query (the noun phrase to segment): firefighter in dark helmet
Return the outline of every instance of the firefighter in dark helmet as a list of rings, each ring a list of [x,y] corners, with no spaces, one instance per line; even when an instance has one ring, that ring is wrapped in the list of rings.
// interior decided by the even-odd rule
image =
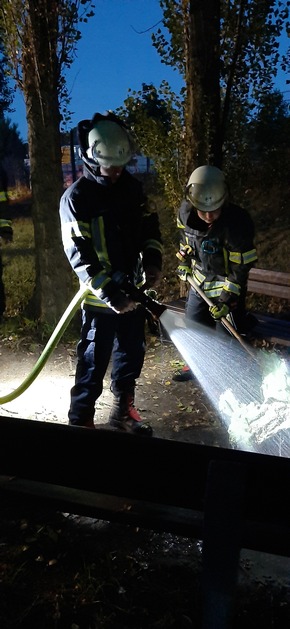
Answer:
[[[180,249],[177,255],[180,262],[177,271],[181,280],[185,280],[188,274],[192,277],[213,304],[210,308],[206,302],[191,286],[187,295],[185,314],[187,319],[212,326],[223,317],[227,317],[240,335],[247,333],[256,323],[256,319],[245,310],[248,274],[257,259],[254,243],[254,223],[246,210],[230,201],[228,187],[224,173],[215,166],[205,165],[199,167],[192,172],[187,184],[185,198],[180,207],[177,222],[180,239]],[[186,365],[174,374],[173,379],[179,381],[192,379],[192,373]]]
[[[12,223],[11,219],[9,215],[9,200],[7,188],[7,175],[1,163],[0,165],[0,244],[5,243],[6,244],[12,242],[13,238],[13,234]],[[1,250],[0,253],[0,322],[6,307],[5,287],[3,281],[3,267],[1,255]]]
[[[161,278],[162,246],[158,216],[155,211],[151,212],[141,183],[129,173],[126,167],[132,156],[134,149],[131,133],[121,120],[108,111],[103,115],[98,113],[90,120],[82,120],[78,126],[80,153],[84,166],[84,175],[70,186],[61,197],[60,210],[62,234],[64,249],[69,261],[79,280],[93,289],[82,305],[82,324],[81,339],[78,344],[75,383],[71,391],[71,401],[69,411],[69,424],[94,428],[95,403],[103,391],[103,379],[112,357],[111,386],[113,401],[109,422],[114,427],[141,435],[152,435],[152,427],[141,418],[134,403],[136,382],[142,370],[145,352],[145,309],[137,306],[133,298],[123,291],[121,279],[125,276],[137,287],[150,288],[158,284]]]

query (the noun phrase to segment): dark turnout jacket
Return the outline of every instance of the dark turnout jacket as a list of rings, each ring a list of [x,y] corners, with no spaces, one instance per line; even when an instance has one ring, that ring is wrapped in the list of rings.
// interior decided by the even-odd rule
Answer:
[[[254,223],[246,210],[232,203],[225,205],[218,219],[210,226],[202,220],[189,202],[184,201],[180,208],[177,223],[180,235],[180,246],[181,250],[185,248],[189,255],[192,271],[192,277],[203,290],[207,297],[226,303],[230,306],[236,302],[241,294],[245,292],[249,271],[257,259],[256,250],[254,244]]]
[[[69,187],[63,194],[60,204],[60,213],[63,245],[70,264],[78,276],[80,281],[94,288],[98,294],[90,294],[85,298],[84,305],[88,309],[100,308],[109,310],[103,299],[108,288],[112,294],[112,276],[116,271],[123,272],[136,285],[140,285],[144,282],[143,271],[148,266],[155,266],[161,270],[162,262],[162,244],[157,212],[149,212],[147,199],[144,194],[142,184],[124,169],[115,184],[110,179],[101,175],[95,178],[88,172]]]

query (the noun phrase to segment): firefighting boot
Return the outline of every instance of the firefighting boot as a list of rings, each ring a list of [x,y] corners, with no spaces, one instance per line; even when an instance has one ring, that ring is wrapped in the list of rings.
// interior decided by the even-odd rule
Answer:
[[[94,421],[93,420],[89,420],[87,421],[82,423],[78,423],[74,421],[69,421],[69,425],[72,426],[77,426],[91,429],[95,429]]]
[[[109,418],[109,424],[115,428],[135,434],[143,436],[152,436],[153,431],[150,425],[142,420],[134,404],[134,395],[131,393],[124,392],[118,395],[114,395],[113,404]]]
[[[173,381],[182,382],[193,380],[193,375],[190,369],[190,368],[186,365],[179,369],[173,374],[172,379]]]

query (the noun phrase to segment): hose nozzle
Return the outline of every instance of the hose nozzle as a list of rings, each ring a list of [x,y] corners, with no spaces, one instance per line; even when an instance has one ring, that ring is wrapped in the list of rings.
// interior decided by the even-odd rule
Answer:
[[[120,288],[130,297],[140,304],[150,312],[155,319],[159,319],[164,312],[168,307],[162,304],[153,298],[147,293],[141,289],[136,287],[128,278],[123,272],[117,272],[113,275],[112,279],[119,284]]]
[[[150,311],[152,315],[155,319],[159,319],[163,313],[167,310],[167,307],[163,304],[154,299],[148,295],[144,292],[144,293],[139,289],[135,289],[138,290],[138,298],[136,296],[136,301],[139,301],[146,309]],[[140,293],[141,297],[139,297]],[[142,297],[142,302],[141,300]]]

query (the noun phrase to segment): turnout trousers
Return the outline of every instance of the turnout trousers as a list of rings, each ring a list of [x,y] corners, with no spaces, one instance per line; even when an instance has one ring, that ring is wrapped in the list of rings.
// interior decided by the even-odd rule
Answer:
[[[115,396],[125,392],[134,394],[135,382],[140,375],[143,366],[145,354],[145,308],[137,307],[134,311],[123,314],[107,313],[98,313],[86,310],[82,310],[82,321],[81,338],[77,346],[77,362],[75,378],[75,383],[71,390],[71,401],[68,415],[70,424],[82,425],[93,420],[95,411],[95,403],[103,391],[103,381],[111,358],[112,358],[111,377],[111,390]]]

